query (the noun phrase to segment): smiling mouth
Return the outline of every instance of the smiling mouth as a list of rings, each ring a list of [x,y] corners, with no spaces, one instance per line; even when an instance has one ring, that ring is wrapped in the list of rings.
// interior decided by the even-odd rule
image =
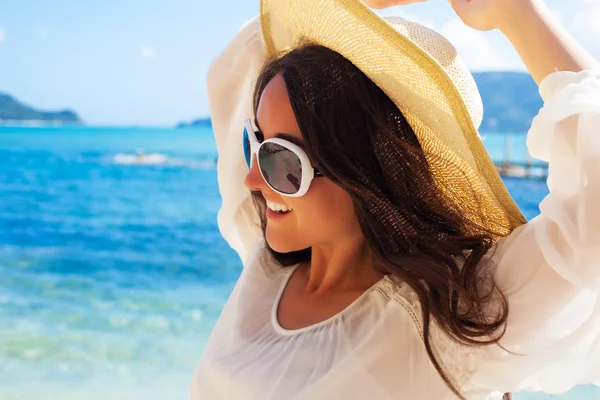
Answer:
[[[270,208],[268,209],[278,214],[287,214],[293,211],[294,210],[281,211],[283,210],[274,210]]]

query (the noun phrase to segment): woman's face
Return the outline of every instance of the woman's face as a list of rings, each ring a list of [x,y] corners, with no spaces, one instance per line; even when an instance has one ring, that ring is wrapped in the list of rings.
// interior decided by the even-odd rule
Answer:
[[[320,244],[329,244],[337,241],[350,239],[355,240],[363,235],[355,216],[353,204],[350,195],[326,177],[314,178],[307,193],[301,197],[289,197],[280,195],[271,189],[263,179],[258,168],[258,164],[254,162],[244,181],[245,186],[254,191],[260,191],[268,203],[277,203],[293,210],[286,214],[279,214],[272,218],[267,211],[266,241],[273,250],[283,253],[300,250]],[[302,135],[292,109],[284,80],[281,75],[277,75],[266,86],[261,96],[256,117],[263,136],[262,140],[276,137],[278,133],[284,133],[298,139],[302,143]]]

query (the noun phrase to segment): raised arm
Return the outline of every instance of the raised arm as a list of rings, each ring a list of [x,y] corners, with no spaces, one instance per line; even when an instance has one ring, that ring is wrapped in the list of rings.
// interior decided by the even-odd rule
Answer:
[[[542,0],[451,0],[452,7],[463,22],[475,29],[482,30],[498,29],[503,33],[516,49],[531,75],[539,85],[543,79],[551,73],[557,71],[569,71],[578,72],[585,69],[598,68],[597,62],[560,24]]]

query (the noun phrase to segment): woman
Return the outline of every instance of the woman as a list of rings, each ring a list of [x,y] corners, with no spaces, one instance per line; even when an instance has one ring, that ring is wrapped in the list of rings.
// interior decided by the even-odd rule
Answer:
[[[357,0],[262,0],[260,18],[244,26],[225,52],[212,64],[208,79],[211,109],[219,154],[219,184],[224,201],[218,217],[221,232],[243,260],[244,270],[210,338],[192,381],[191,399],[486,399],[505,392],[526,390],[565,391],[577,384],[600,382],[600,265],[600,214],[594,206],[600,198],[600,138],[595,131],[600,119],[600,67],[557,25],[542,2],[534,0],[452,0],[452,6],[460,18],[471,27],[483,30],[498,28],[512,42],[539,86],[545,104],[529,131],[528,146],[534,156],[550,161],[549,194],[541,205],[541,215],[526,223],[496,173],[475,131],[481,120],[481,102],[470,74],[447,41],[429,29],[401,19],[382,20]],[[393,2],[372,0],[368,5],[381,8]]]

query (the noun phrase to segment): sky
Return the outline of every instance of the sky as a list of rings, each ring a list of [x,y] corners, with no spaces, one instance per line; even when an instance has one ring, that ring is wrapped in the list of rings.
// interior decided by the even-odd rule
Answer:
[[[179,122],[209,116],[205,77],[211,60],[222,51],[244,22],[258,14],[259,0],[53,0],[0,0],[0,92],[8,93],[27,105],[44,110],[73,109],[88,125],[151,126],[171,126]],[[401,15],[425,24],[446,36],[456,47],[472,71],[493,70],[526,70],[508,41],[498,31],[480,32],[466,27],[453,12],[447,0],[429,0],[423,3],[394,7],[382,11],[381,15]],[[600,0],[545,0],[549,7],[566,28],[591,54],[600,60],[600,41],[594,39],[600,36]]]

